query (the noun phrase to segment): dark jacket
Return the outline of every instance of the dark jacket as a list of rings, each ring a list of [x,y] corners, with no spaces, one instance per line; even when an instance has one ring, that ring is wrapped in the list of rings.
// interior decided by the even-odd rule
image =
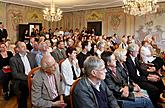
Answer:
[[[140,82],[147,82],[148,80],[147,79],[148,73],[143,71],[140,67],[140,65],[137,58],[135,60],[136,65],[135,65],[130,56],[129,54],[126,60],[126,65],[129,73],[130,79],[132,79],[135,83]],[[137,74],[137,69],[139,71],[140,75],[139,77]]]
[[[73,94],[74,104],[75,108],[99,108],[99,107],[96,96],[92,88],[92,86],[87,78],[88,77],[82,77],[78,82],[76,86],[75,87]],[[100,85],[103,91],[104,90],[106,92],[108,100],[108,104],[109,108],[119,108],[119,107],[115,98],[113,95],[113,94],[108,88],[104,82],[105,81],[101,81],[101,85]]]
[[[27,75],[25,73],[25,69],[23,63],[19,54],[17,53],[16,55],[11,58],[9,62],[12,70],[12,74],[14,81],[13,80],[14,84],[14,90],[17,95],[18,92],[18,88],[20,81],[27,81]],[[27,57],[29,61],[31,68],[32,69],[36,67],[37,67],[37,65],[33,54],[29,53],[27,53]]]
[[[105,82],[110,90],[112,90],[114,95],[117,99],[121,99],[134,100],[134,93],[133,95],[132,91],[128,91],[130,92],[128,97],[126,98],[121,96],[122,94],[122,92],[120,92],[120,89],[124,87],[124,86],[128,86],[129,87],[128,83],[127,83],[121,75],[120,72],[121,74],[121,69],[117,67],[116,72],[116,76],[112,74],[112,71],[110,69],[106,68],[107,70],[105,81]]]

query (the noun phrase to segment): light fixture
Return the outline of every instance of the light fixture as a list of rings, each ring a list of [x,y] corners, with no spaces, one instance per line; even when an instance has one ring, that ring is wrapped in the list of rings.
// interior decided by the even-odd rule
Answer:
[[[44,19],[48,21],[53,21],[51,22],[56,21],[57,21],[61,20],[62,16],[62,12],[59,8],[56,10],[55,4],[54,0],[52,0],[51,3],[50,9],[47,8],[44,10],[43,11],[44,14],[43,15]]]
[[[157,8],[160,6],[157,4],[157,0],[123,0],[124,6],[123,5],[124,11],[125,13],[136,16],[136,15],[140,16],[148,13],[155,13],[157,12]]]

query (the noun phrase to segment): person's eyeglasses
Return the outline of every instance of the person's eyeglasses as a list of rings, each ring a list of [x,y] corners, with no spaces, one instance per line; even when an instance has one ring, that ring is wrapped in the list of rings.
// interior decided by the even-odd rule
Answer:
[[[105,71],[106,73],[106,68],[102,68],[104,69],[96,69],[96,71]]]

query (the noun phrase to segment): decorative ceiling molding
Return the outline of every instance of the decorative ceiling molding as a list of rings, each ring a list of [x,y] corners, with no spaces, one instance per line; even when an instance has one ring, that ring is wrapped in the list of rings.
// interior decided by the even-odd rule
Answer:
[[[80,10],[97,9],[102,8],[115,7],[122,6],[123,4],[122,0],[94,0],[96,1],[88,0],[80,0],[82,1],[78,0],[56,0],[55,2],[58,8],[59,6],[60,8],[63,12],[80,11]],[[51,0],[0,0],[2,2],[10,3],[15,4],[27,6],[39,8],[45,8],[50,6],[50,4]],[[158,2],[165,2],[165,0],[158,0]]]

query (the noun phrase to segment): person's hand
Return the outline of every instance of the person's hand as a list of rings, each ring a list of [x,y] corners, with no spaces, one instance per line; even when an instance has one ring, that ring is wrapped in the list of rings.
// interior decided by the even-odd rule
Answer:
[[[59,107],[64,108],[68,105],[65,103],[63,102],[65,101],[61,101],[60,100],[53,102],[53,105],[51,106],[55,107]]]
[[[160,80],[160,77],[157,75],[153,75],[149,74],[147,77],[148,80],[154,82],[156,82]]]
[[[145,95],[141,92],[136,92],[134,93],[135,97],[143,97]]]
[[[124,97],[128,97],[129,95],[129,93],[128,86],[124,86],[126,87],[120,89],[120,92],[122,92],[122,95],[120,96]]]
[[[134,90],[135,92],[139,92],[141,89],[138,84],[134,83],[133,82]]]
[[[152,72],[156,71],[156,68],[152,66],[153,67],[149,67],[147,70],[148,72]]]

